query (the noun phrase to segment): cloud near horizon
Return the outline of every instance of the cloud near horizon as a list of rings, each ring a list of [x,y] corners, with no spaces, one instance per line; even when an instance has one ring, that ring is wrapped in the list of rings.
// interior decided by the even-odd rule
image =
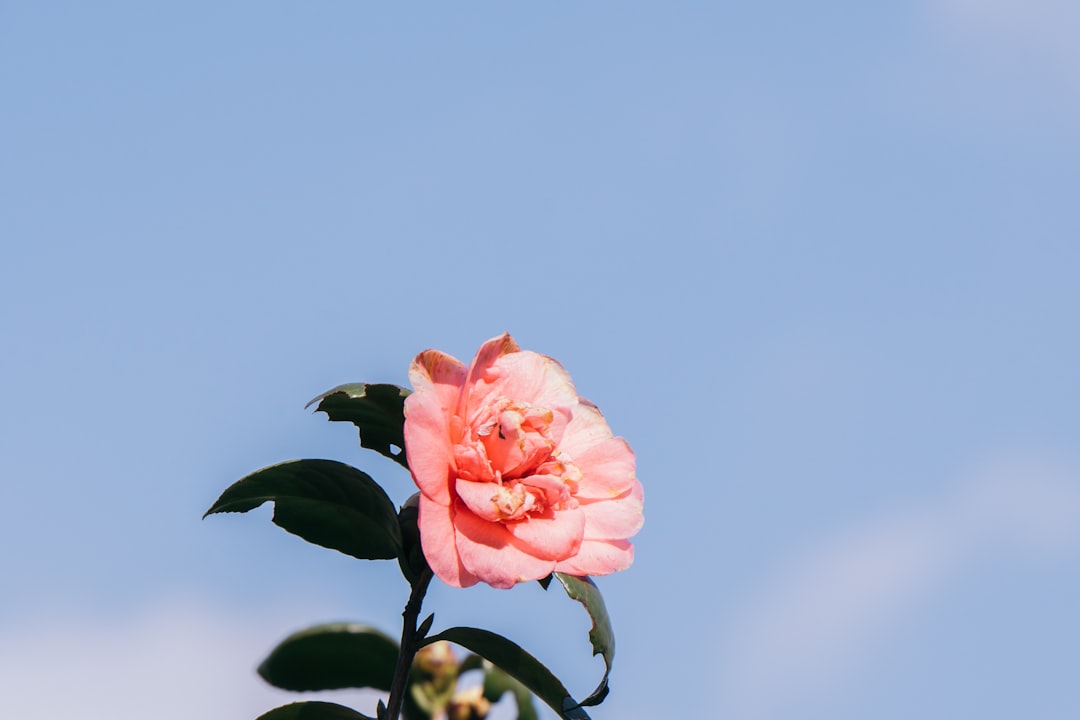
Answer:
[[[297,701],[321,700],[340,703],[372,716],[381,693],[369,690],[347,690],[310,693],[285,692],[265,684],[254,669],[277,642],[299,627],[296,619],[320,615],[295,608],[253,612],[247,607],[213,606],[193,598],[174,598],[147,608],[137,616],[107,620],[97,617],[49,616],[48,620],[22,621],[16,626],[0,626],[0,675],[5,681],[4,716],[15,718],[108,718],[112,720],[251,720],[275,707]],[[517,715],[509,695],[493,708],[490,720],[508,720]],[[463,688],[477,679],[463,680]]]
[[[104,621],[100,618],[66,616],[1,628],[5,639],[0,648],[0,674],[5,680],[4,716],[20,718],[108,717],[114,720],[252,719],[274,707],[299,700],[323,699],[373,711],[376,694],[362,690],[300,695],[268,687],[254,671],[263,654],[295,627],[277,616],[255,614],[244,608],[212,608],[198,601],[171,599],[134,616]]]

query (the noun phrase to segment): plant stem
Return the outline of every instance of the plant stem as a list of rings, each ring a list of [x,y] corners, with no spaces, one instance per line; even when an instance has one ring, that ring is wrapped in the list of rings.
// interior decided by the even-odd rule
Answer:
[[[403,626],[400,647],[385,714],[381,720],[399,720],[406,685],[413,661],[418,649],[416,645],[418,638],[416,637],[417,621],[425,594],[434,574],[426,566],[414,585],[403,613]]]

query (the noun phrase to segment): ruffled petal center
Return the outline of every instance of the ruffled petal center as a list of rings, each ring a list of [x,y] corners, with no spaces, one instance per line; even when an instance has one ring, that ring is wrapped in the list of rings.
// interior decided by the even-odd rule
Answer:
[[[548,516],[551,511],[578,507],[574,497],[582,472],[557,449],[557,443],[552,433],[557,419],[562,420],[568,413],[505,398],[498,398],[486,403],[474,413],[469,427],[451,428],[454,438],[453,453],[457,478],[455,489],[462,501],[479,517],[492,522],[511,522],[524,521],[531,517]]]

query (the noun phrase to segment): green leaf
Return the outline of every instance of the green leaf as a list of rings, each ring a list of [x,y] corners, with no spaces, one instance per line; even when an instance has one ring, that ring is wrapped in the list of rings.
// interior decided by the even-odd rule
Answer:
[[[533,700],[532,693],[520,682],[498,668],[493,666],[489,663],[485,669],[483,689],[483,695],[489,702],[496,703],[507,692],[512,694],[518,709],[517,720],[537,720],[538,716]]]
[[[515,643],[497,634],[482,629],[463,627],[454,627],[425,639],[423,645],[443,640],[457,644],[481,656],[520,682],[534,694],[551,707],[565,720],[588,720],[588,716],[571,697],[565,687],[545,666]]]
[[[615,639],[609,616],[600,591],[588,575],[580,577],[561,573],[553,573],[569,596],[584,606],[593,623],[588,636],[595,655],[602,655],[606,669],[603,677],[597,688],[580,704],[586,706],[599,705],[608,693],[608,681],[614,657]]]
[[[259,675],[274,687],[296,691],[307,691],[349,688],[373,688],[386,691],[390,689],[398,653],[398,642],[378,630],[361,624],[345,623],[331,623],[312,627],[290,635],[277,646],[258,668]]]
[[[406,389],[392,384],[376,384],[352,383],[336,387],[308,403],[307,407],[317,403],[316,412],[326,412],[330,421],[342,421],[354,423],[359,430],[361,447],[374,450],[408,468],[404,450],[404,400],[411,392]]]
[[[347,707],[333,703],[317,701],[298,702],[279,707],[261,715],[255,720],[375,720]]]
[[[424,619],[418,627],[416,633],[416,638],[423,639],[429,631],[434,620],[434,613],[431,613]]]
[[[231,512],[246,512],[269,501],[275,503],[273,522],[287,531],[313,543],[362,559],[389,559],[397,557],[403,545],[394,505],[380,486],[368,475],[343,463],[327,460],[297,460],[268,467],[251,474],[230,486],[204,515]]]

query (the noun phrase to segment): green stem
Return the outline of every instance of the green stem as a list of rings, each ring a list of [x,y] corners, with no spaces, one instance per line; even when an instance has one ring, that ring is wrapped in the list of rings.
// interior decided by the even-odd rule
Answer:
[[[424,596],[433,577],[432,571],[426,566],[414,585],[409,599],[403,612],[403,626],[399,653],[385,713],[380,720],[399,720],[400,713],[410,670],[418,648],[416,644],[420,638],[416,638],[417,622]]]

